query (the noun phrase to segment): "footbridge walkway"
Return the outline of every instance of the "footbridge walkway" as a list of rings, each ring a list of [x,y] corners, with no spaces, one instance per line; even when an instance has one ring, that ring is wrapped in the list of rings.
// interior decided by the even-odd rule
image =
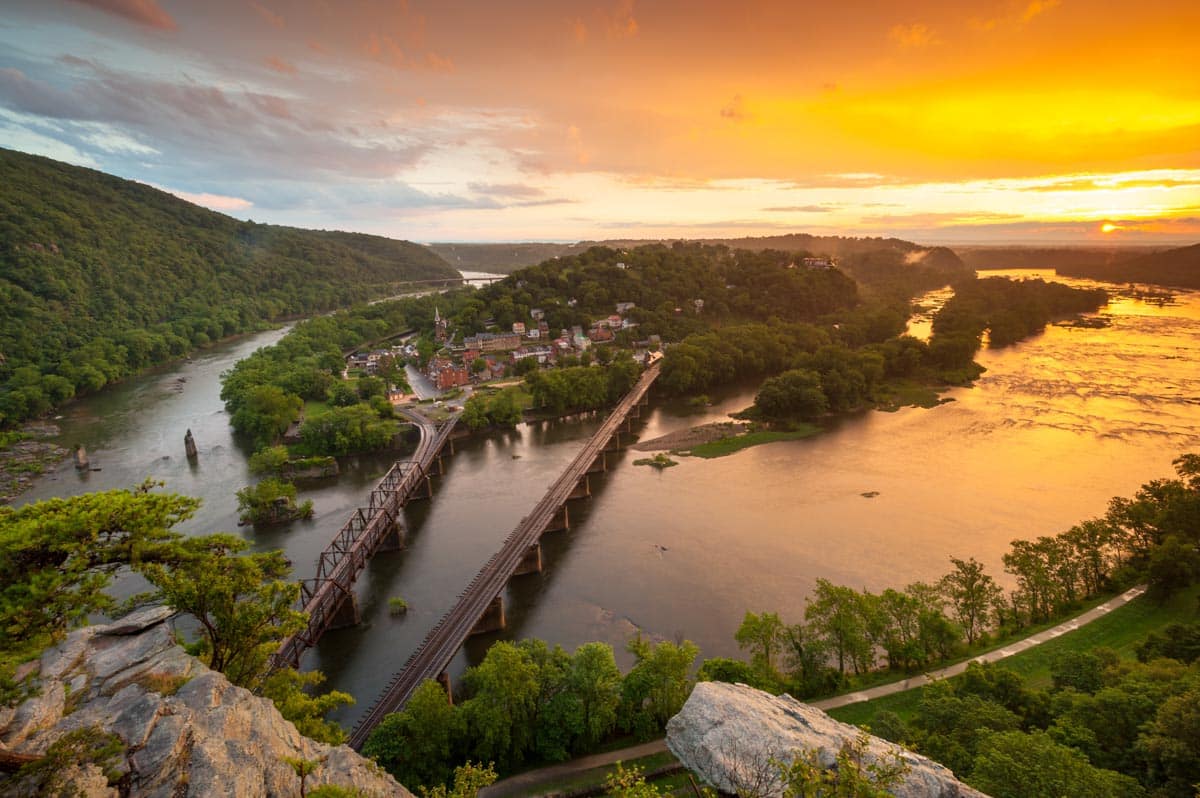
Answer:
[[[418,686],[426,679],[437,678],[449,687],[445,671],[467,638],[473,634],[495,631],[504,627],[503,592],[509,580],[515,576],[541,571],[540,536],[546,532],[569,527],[568,500],[590,496],[589,474],[608,470],[604,453],[620,449],[622,432],[630,432],[633,418],[639,417],[649,389],[659,375],[661,363],[653,362],[644,372],[528,515],[524,517],[460,595],[456,604],[433,628],[354,729],[349,740],[350,746],[360,750],[372,730],[389,714],[401,709]]]
[[[284,640],[275,656],[280,664],[298,667],[305,651],[316,644],[326,630],[357,624],[361,620],[354,584],[375,552],[399,549],[403,544],[405,534],[400,511],[411,499],[432,497],[431,476],[443,473],[442,452],[448,446],[453,454],[451,437],[458,420],[457,414],[438,424],[414,410],[400,409],[400,414],[412,421],[420,433],[420,440],[411,458],[394,463],[369,495],[367,506],[356,509],[319,556],[315,577],[301,582],[300,609],[309,615],[305,628]]]

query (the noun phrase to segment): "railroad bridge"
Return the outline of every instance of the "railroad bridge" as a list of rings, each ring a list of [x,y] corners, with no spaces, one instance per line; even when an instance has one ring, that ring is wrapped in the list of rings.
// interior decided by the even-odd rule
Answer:
[[[357,508],[319,556],[315,577],[301,582],[300,609],[309,615],[306,627],[283,641],[275,656],[278,662],[298,668],[304,652],[316,644],[325,631],[359,623],[361,618],[354,584],[372,556],[379,551],[395,550],[402,547],[405,538],[401,510],[411,500],[432,497],[431,477],[444,473],[443,450],[453,453],[452,435],[458,420],[457,414],[439,424],[412,410],[398,410],[419,429],[420,441],[411,458],[394,463],[368,496],[368,506]]]
[[[446,669],[467,638],[472,635],[494,631],[505,627],[503,592],[512,577],[542,571],[540,540],[542,533],[569,528],[569,500],[591,496],[589,475],[607,470],[606,453],[620,450],[623,435],[632,432],[632,423],[646,403],[648,390],[659,375],[661,362],[653,362],[556,480],[529,514],[524,517],[460,595],[455,605],[431,630],[400,671],[393,676],[386,689],[355,727],[347,742],[360,751],[371,731],[388,715],[401,709],[418,686],[426,679],[435,678],[450,688]]]

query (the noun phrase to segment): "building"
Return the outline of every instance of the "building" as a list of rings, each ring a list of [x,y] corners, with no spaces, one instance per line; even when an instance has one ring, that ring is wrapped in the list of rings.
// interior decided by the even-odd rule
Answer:
[[[517,349],[521,344],[521,335],[514,333],[481,333],[477,335],[465,337],[463,343],[466,349],[476,349],[482,352],[490,352]]]
[[[636,307],[635,302],[618,302],[615,306],[616,313],[623,316]]]
[[[545,315],[544,310],[539,308],[534,308],[530,310],[530,315],[532,319],[539,322],[543,320]]]
[[[440,392],[452,388],[467,385],[470,381],[470,375],[467,367],[442,357],[435,357],[430,360],[427,370],[427,376]]]
[[[440,343],[445,342],[448,336],[448,324],[446,320],[440,316],[440,311],[435,304],[434,328],[435,336],[435,340]]]
[[[806,257],[802,259],[803,266],[807,269],[830,269],[834,267],[833,261],[829,258],[815,257]]]
[[[512,324],[512,330],[513,334],[520,335],[524,335],[526,331],[526,326],[523,322],[517,321]]]

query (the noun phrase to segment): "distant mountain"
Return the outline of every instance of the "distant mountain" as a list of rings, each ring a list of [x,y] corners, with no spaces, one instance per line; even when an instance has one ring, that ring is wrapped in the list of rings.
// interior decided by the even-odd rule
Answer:
[[[381,237],[242,222],[139,183],[36,156],[0,149],[0,425],[35,416],[76,394],[89,391],[210,342],[286,316],[316,313],[385,294],[398,281],[458,277],[458,273],[427,247]]]
[[[774,250],[800,254],[838,258],[840,267],[862,284],[877,288],[887,285],[900,292],[921,285],[943,284],[971,275],[971,269],[952,251],[944,247],[929,247],[896,238],[816,236],[797,233],[776,236],[692,239],[698,243],[719,245],[754,251]],[[437,243],[430,247],[458,269],[507,273],[551,259],[579,255],[594,246],[622,249],[631,249],[645,244],[671,243],[682,239],[616,239],[601,241],[584,241],[571,244],[542,242],[481,244]]]
[[[955,251],[970,268],[977,270],[1020,269],[1088,269],[1107,266],[1137,257],[1166,249],[1161,246],[1106,246],[1042,247],[1020,246],[955,246]]]
[[[1162,285],[1189,288],[1200,288],[1200,243],[1189,246],[1151,253],[1113,263],[1071,265],[1056,269],[1060,274],[1119,282],[1153,283]]]

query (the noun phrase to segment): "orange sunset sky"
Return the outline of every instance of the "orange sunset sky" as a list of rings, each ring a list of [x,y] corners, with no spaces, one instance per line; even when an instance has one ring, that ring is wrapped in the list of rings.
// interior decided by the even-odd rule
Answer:
[[[582,2],[288,2],[284,0],[6,0],[0,22],[0,145],[66,160],[148,183],[241,218],[316,227],[354,229],[422,241],[559,240],[772,234],[786,231],[899,236],[925,242],[1190,243],[1200,238],[1200,3],[1190,1],[964,0],[957,2]]]

